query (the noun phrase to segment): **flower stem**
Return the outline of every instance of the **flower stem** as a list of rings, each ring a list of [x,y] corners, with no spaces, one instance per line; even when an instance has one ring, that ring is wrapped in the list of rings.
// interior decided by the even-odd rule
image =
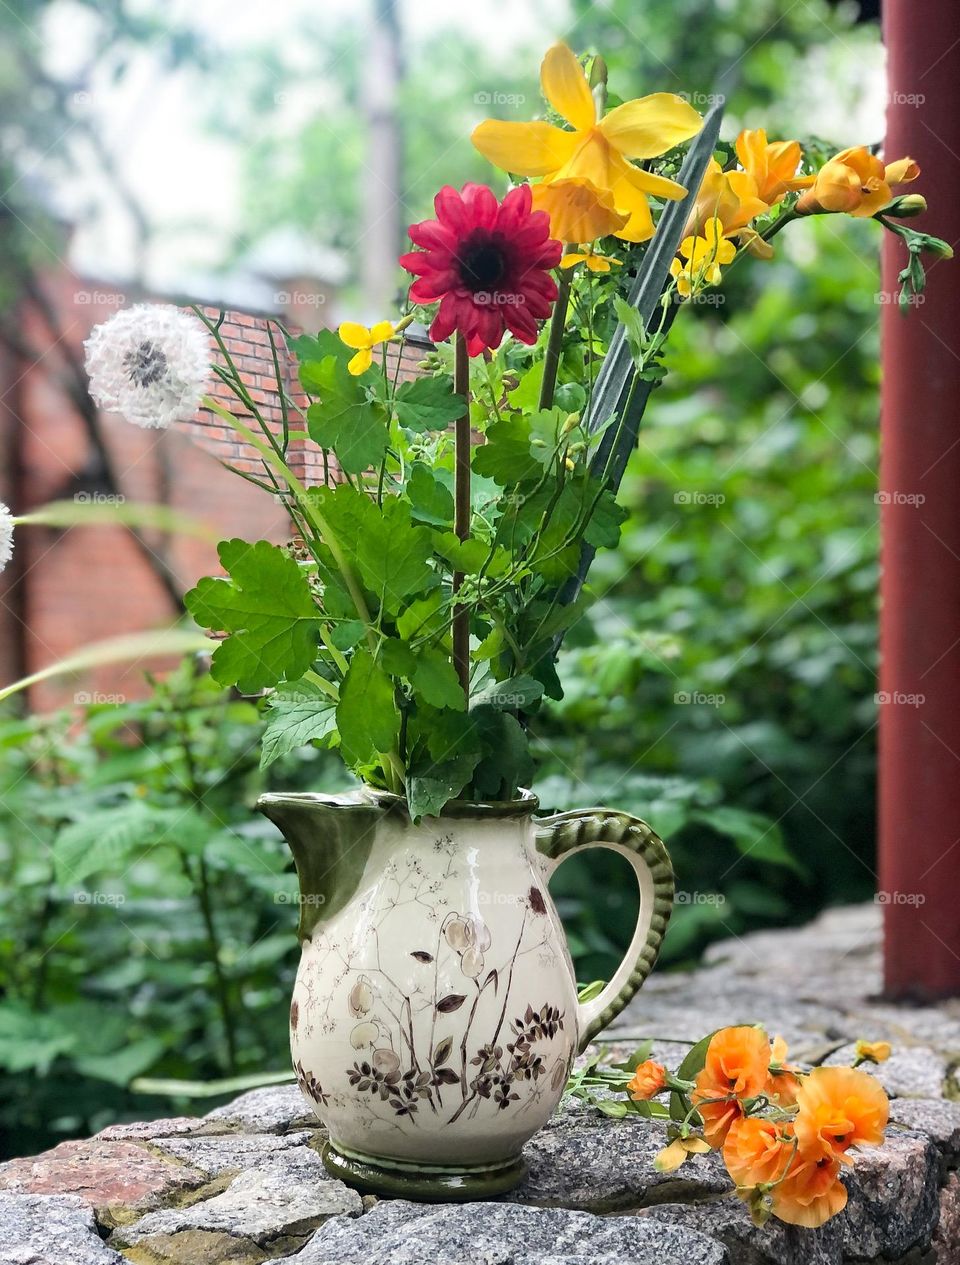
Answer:
[[[540,410],[552,408],[556,384],[572,281],[572,269],[562,269],[557,296],[552,316],[549,335],[544,362],[544,371],[538,405]]]
[[[455,422],[455,533],[460,541],[467,541],[470,533],[470,470],[471,442],[469,404],[469,360],[465,339],[458,331],[455,346],[455,392],[466,397],[467,405],[464,414]],[[454,665],[466,699],[469,704],[470,669],[469,662],[469,608],[458,604],[453,609],[452,632]],[[463,573],[455,572],[452,580],[453,594],[458,594],[464,578]]]

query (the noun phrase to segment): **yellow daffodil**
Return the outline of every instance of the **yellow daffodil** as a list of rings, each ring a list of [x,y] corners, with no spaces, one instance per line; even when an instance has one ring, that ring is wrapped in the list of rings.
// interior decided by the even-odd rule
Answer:
[[[533,209],[546,211],[550,218],[551,236],[563,242],[589,242],[618,232],[626,226],[629,216],[616,210],[611,192],[596,188],[591,181],[584,178],[565,178],[532,186]]]
[[[788,192],[809,187],[814,177],[797,175],[802,155],[800,143],[795,141],[768,142],[766,132],[762,129],[752,130],[744,129],[736,140],[736,152],[743,170],[753,179],[757,196],[770,208],[781,201]]]
[[[676,1138],[658,1153],[653,1162],[654,1169],[661,1173],[668,1173],[676,1171],[691,1155],[708,1153],[711,1149],[708,1143],[701,1137],[689,1137],[687,1138]]]
[[[891,1043],[884,1041],[871,1042],[861,1039],[856,1042],[855,1049],[855,1066],[863,1062],[882,1063],[890,1057],[892,1050]]]
[[[397,335],[397,328],[389,321],[381,321],[368,328],[356,322],[344,322],[339,326],[338,334],[342,342],[357,353],[348,363],[348,369],[351,375],[358,376],[365,372],[372,364],[374,348],[387,342]]]
[[[754,177],[746,171],[724,171],[716,159],[711,159],[686,226],[687,234],[699,234],[709,219],[718,219],[726,235],[730,235],[747,226],[749,222],[770,208],[759,195]]]
[[[678,200],[686,193],[678,183],[634,166],[630,160],[652,160],[695,135],[703,125],[700,115],[679,96],[663,92],[626,102],[599,118],[595,98],[577,58],[564,43],[556,43],[547,53],[541,66],[541,85],[547,101],[570,124],[570,131],[542,121],[529,123],[486,120],[475,129],[472,139],[477,149],[501,170],[532,178],[542,178],[545,185],[570,180],[587,180],[594,189],[609,196],[616,212],[628,218],[614,233],[625,241],[647,241],[654,231],[648,196]],[[583,186],[567,186],[555,200],[583,198]],[[593,240],[580,234],[569,238],[556,226],[553,231],[564,240]]]
[[[704,286],[720,284],[721,276],[721,265],[729,263],[736,257],[736,246],[724,236],[723,225],[714,217],[706,222],[701,236],[688,236],[680,244],[679,253],[685,263],[678,257],[671,262],[671,273],[677,280],[677,291],[683,297],[688,297]]]
[[[845,213],[858,218],[873,216],[894,200],[892,186],[912,182],[920,175],[920,167],[909,157],[887,165],[865,147],[861,146],[842,151],[827,162],[814,178],[812,185],[797,202],[798,214]]]
[[[560,268],[571,268],[580,263],[584,263],[587,269],[596,273],[609,273],[612,266],[620,266],[622,261],[614,257],[590,251],[577,251],[564,254],[560,261]]]

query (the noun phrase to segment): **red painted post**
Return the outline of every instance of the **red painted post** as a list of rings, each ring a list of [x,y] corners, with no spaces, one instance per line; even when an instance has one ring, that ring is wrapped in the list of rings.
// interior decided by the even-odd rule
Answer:
[[[890,997],[939,997],[960,994],[960,260],[937,262],[933,262],[924,299],[904,319],[888,301],[883,310],[882,536],[879,811],[880,898],[884,903],[884,987]],[[930,212],[911,224],[957,245],[960,240],[960,4],[955,0],[884,0],[884,28],[889,60],[887,161],[908,155],[919,161],[923,176],[911,189],[927,196]],[[885,234],[882,298],[891,299],[907,255],[902,244]]]

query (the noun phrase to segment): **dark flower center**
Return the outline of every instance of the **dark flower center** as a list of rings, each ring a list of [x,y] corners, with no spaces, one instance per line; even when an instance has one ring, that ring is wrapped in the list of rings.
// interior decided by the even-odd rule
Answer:
[[[131,381],[140,388],[145,388],[157,382],[166,374],[168,365],[167,357],[162,348],[150,340],[145,340],[125,354],[123,360],[124,367]]]
[[[499,281],[503,278],[507,265],[506,255],[503,245],[494,236],[484,235],[464,243],[458,254],[459,271],[462,282],[473,292],[489,291],[495,289]]]

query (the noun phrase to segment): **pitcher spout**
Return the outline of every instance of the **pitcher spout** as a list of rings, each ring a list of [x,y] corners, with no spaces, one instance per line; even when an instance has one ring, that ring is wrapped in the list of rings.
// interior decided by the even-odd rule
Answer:
[[[360,794],[335,796],[310,793],[264,793],[257,802],[255,807],[279,827],[293,854],[300,891],[298,935],[301,942],[310,938],[317,925],[332,917],[347,904],[358,887],[372,847],[377,826],[384,816],[384,809]]]

